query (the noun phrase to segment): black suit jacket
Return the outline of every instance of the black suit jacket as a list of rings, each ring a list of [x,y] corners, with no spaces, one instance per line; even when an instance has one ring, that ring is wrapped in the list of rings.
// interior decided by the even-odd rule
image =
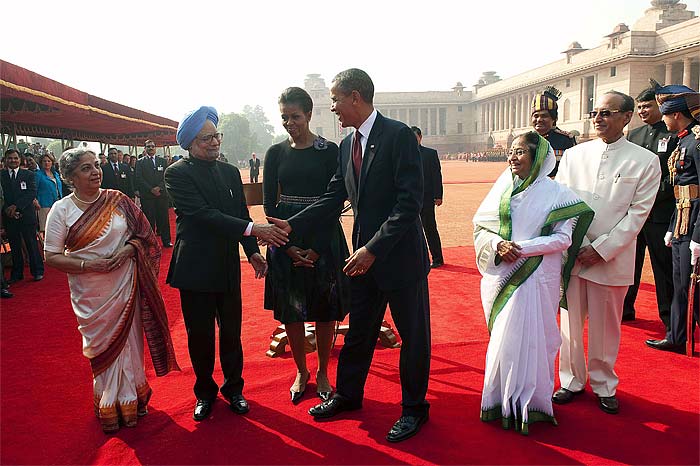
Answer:
[[[156,157],[156,165],[155,167],[147,155],[138,160],[136,164],[135,187],[139,192],[141,199],[151,200],[160,198],[152,194],[151,189],[157,186],[161,187],[161,196],[166,195],[166,190],[164,178],[164,174],[167,167],[167,163],[165,159],[161,157]]]
[[[15,181],[11,183],[8,169],[4,169],[0,174],[0,182],[2,186],[4,197],[4,204],[2,213],[3,217],[3,224],[10,228],[21,225],[34,225],[38,224],[38,219],[36,211],[32,202],[37,196],[36,174],[32,171],[24,169],[19,169]],[[12,205],[16,206],[21,215],[21,219],[8,218],[5,212],[6,208]],[[23,185],[26,189],[21,189]]]
[[[242,245],[248,257],[259,251],[255,237],[243,235],[251,219],[246,204],[239,170],[232,165],[220,161],[208,162],[188,157],[173,164],[166,170],[165,181],[168,193],[174,202],[176,215],[176,239],[166,282],[175,288],[203,292],[231,292],[240,293],[240,268],[239,241]]]
[[[363,159],[359,183],[355,179],[351,153],[353,138],[352,132],[340,144],[337,172],[329,183],[327,191],[318,201],[288,220],[293,229],[301,234],[315,228],[322,222],[328,222],[337,217],[338,212],[345,200],[350,199],[354,217],[352,240],[354,249],[364,246],[377,257],[369,272],[381,290],[399,289],[416,283],[418,279],[427,275],[429,268],[426,244],[419,216],[423,198],[423,181],[422,164],[416,139],[411,129],[401,122],[389,119],[378,113],[369,135]]]
[[[259,174],[260,163],[260,159],[256,158],[254,161],[251,157],[249,160],[250,174],[254,176]]]
[[[658,156],[661,168],[661,179],[658,192],[653,206],[647,219],[648,222],[668,224],[673,214],[675,207],[675,200],[673,188],[670,182],[668,166],[668,159],[678,143],[678,139],[674,133],[668,130],[663,120],[661,120],[653,125],[646,125],[629,131],[627,138],[630,142],[645,148]],[[659,140],[666,139],[666,151],[659,151]]]
[[[443,195],[441,168],[437,150],[420,145],[419,147],[422,161],[424,180],[424,205],[428,202],[432,204],[435,199],[442,199]]]
[[[101,187],[107,189],[113,189],[118,190],[132,198],[134,197],[134,191],[133,180],[131,175],[131,171],[128,165],[123,163],[118,163],[118,173],[115,173],[112,163],[109,162],[101,166],[103,174]]]

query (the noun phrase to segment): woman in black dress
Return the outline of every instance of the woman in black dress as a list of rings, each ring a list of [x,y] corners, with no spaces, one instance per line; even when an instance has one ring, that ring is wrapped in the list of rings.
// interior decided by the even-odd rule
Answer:
[[[313,234],[300,237],[291,233],[289,243],[283,247],[269,247],[267,255],[269,267],[265,288],[265,308],[274,310],[274,317],[285,325],[289,343],[297,369],[296,379],[290,389],[291,401],[295,404],[300,401],[310,377],[306,364],[305,343],[305,322],[315,321],[318,364],[316,375],[317,394],[325,401],[331,396],[332,388],[327,375],[327,369],[336,321],[342,321],[349,308],[349,282],[342,269],[349,254],[341,226],[338,217],[327,224],[320,224]],[[310,95],[302,88],[292,87],[284,91],[278,100],[283,124],[289,135],[288,139],[269,148],[264,159],[263,202],[266,215],[286,219],[299,212],[319,198],[323,194],[337,167],[338,146],[311,132],[309,128],[313,104]]]

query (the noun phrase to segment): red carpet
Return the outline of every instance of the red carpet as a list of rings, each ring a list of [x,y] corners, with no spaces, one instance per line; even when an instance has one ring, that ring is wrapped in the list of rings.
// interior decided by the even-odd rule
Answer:
[[[661,325],[655,317],[653,287],[643,286],[638,299],[638,321],[625,326],[618,363],[620,415],[612,416],[601,412],[590,389],[572,404],[554,409],[560,425],[534,424],[528,437],[501,429],[499,422],[481,423],[479,415],[485,351],[488,337],[480,304],[478,282],[472,247],[445,250],[448,265],[430,273],[432,313],[433,353],[430,387],[431,419],[418,436],[400,444],[388,444],[383,437],[399,415],[398,351],[378,347],[368,380],[364,407],[332,422],[314,422],[306,412],[317,400],[313,383],[306,398],[297,407],[288,402],[288,388],[293,380],[294,366],[288,351],[284,358],[272,359],[265,356],[270,334],[276,325],[269,312],[262,309],[263,282],[254,280],[248,263],[243,264],[244,335],[246,395],[252,407],[248,416],[236,416],[221,399],[215,406],[212,419],[198,424],[191,420],[194,378],[187,353],[177,291],[163,284],[170,251],[162,258],[161,281],[177,353],[183,372],[156,379],[149,367],[150,381],[154,390],[150,412],[134,429],[124,428],[115,435],[105,436],[93,414],[89,362],[81,355],[81,341],[70,305],[66,276],[49,268],[43,283],[24,281],[12,286],[16,298],[1,301],[1,464],[606,464],[699,464],[699,420],[698,359],[646,349],[644,339],[661,336]],[[332,363],[333,381],[337,354],[343,340],[340,336]],[[312,372],[315,367],[315,354],[308,356]]]

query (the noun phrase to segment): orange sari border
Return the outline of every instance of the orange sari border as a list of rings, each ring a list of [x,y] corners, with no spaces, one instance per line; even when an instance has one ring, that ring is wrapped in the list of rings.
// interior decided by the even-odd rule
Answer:
[[[141,318],[151,358],[157,376],[162,376],[174,370],[179,370],[171,338],[165,305],[157,283],[161,253],[161,249],[149,223],[142,211],[133,203],[129,197],[118,191],[109,189],[104,191],[100,199],[83,212],[81,216],[69,230],[66,240],[67,249],[73,251],[85,246],[96,240],[105,228],[117,208],[123,213],[131,236],[128,242],[136,249],[136,261],[134,285],[120,322],[120,328],[117,335],[104,352],[90,359],[94,377],[98,375],[112,365],[123,349],[133,318],[136,292],[140,298]]]

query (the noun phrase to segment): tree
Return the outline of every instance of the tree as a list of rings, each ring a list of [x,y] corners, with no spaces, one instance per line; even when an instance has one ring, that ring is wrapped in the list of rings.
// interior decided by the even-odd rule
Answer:
[[[270,145],[272,145],[274,137],[274,130],[273,126],[269,124],[269,121],[264,112],[263,108],[259,104],[254,107],[247,105],[242,109],[242,114],[248,121],[250,125],[250,133],[256,136],[252,141],[251,148],[251,152],[264,153]]]
[[[247,160],[251,152],[255,151],[252,149],[253,138],[251,134],[249,122],[244,116],[234,113],[221,114],[219,118],[218,131],[224,133],[224,138],[221,144],[220,151],[225,154],[228,160],[232,162]]]

